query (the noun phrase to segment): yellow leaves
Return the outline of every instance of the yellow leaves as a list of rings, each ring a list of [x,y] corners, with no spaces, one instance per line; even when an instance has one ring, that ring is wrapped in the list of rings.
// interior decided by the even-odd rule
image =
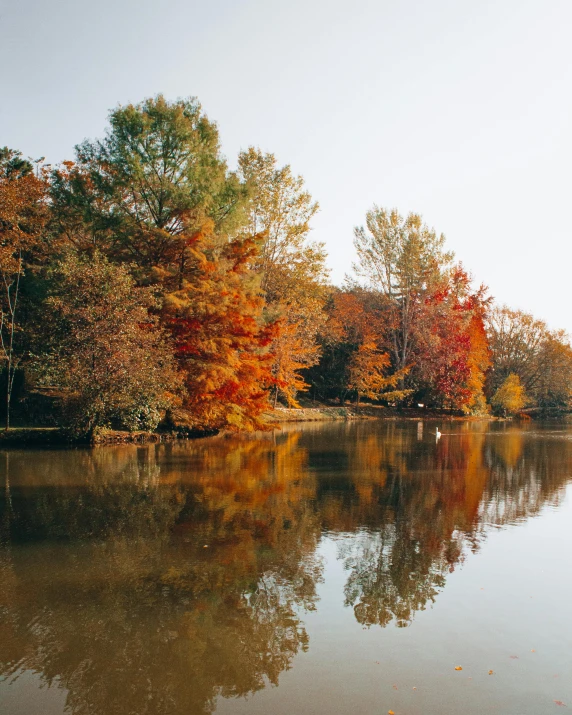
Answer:
[[[493,670],[489,670],[488,673],[488,675],[493,675],[494,673],[494,671]]]
[[[455,671],[461,671],[464,669],[460,666],[456,666],[455,669]]]
[[[306,340],[300,325],[283,318],[279,323],[278,333],[272,345],[271,351],[274,358],[273,372],[277,387],[286,399],[289,407],[299,407],[295,397],[297,392],[306,390],[309,386],[298,372],[315,364],[319,358],[319,348],[312,340]]]
[[[528,401],[524,388],[521,383],[519,377],[514,373],[510,373],[491,399],[491,403],[498,411],[510,414],[517,412],[523,408]]]
[[[395,715],[394,711],[393,710],[389,710],[388,713],[388,715]]]

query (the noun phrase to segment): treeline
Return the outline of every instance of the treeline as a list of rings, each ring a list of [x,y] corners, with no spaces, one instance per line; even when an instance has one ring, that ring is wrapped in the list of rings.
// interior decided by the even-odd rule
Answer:
[[[366,225],[354,231],[358,257],[354,279],[341,288],[330,286],[323,244],[310,240],[310,223],[319,207],[289,166],[279,167],[274,156],[253,148],[239,154],[236,171],[230,170],[221,152],[217,128],[193,98],[170,103],[161,96],[111,111],[105,138],[76,146],[76,158],[55,167],[24,159],[18,150],[0,149],[0,273],[4,411],[8,426],[12,401],[21,407],[35,390],[59,396],[58,421],[81,435],[101,426],[150,430],[179,418],[192,430],[260,428],[264,412],[277,403],[295,405],[303,391],[322,401],[371,400],[392,404],[446,408],[466,413],[515,412],[528,404],[543,408],[569,408],[572,379],[572,354],[567,336],[524,314],[492,306],[485,287],[473,289],[469,275],[444,247],[444,240],[412,213],[405,218],[375,206],[366,216]]]

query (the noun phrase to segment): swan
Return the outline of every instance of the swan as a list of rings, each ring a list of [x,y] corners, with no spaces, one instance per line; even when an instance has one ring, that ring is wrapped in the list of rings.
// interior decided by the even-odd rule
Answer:
[[[437,440],[441,437],[442,433],[440,432],[438,426],[436,429],[436,440]]]

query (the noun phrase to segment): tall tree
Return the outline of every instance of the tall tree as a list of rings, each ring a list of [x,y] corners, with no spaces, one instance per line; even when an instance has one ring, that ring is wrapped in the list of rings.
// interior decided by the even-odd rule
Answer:
[[[443,275],[438,285],[425,297],[424,304],[415,327],[412,376],[418,389],[423,391],[421,397],[423,401],[434,406],[458,409],[468,412],[482,412],[486,410],[483,388],[486,372],[490,365],[488,345],[483,322],[490,300],[486,295],[486,289],[483,285],[475,291],[471,286],[471,278],[461,265],[457,265]]]
[[[17,336],[24,328],[18,322],[18,313],[21,285],[26,261],[31,258],[32,252],[37,245],[47,218],[45,200],[45,180],[34,174],[32,163],[22,158],[21,153],[4,147],[0,152],[0,274],[2,282],[0,290],[0,335],[1,355],[4,360],[6,386],[5,390],[6,430],[10,425],[10,408],[16,370],[23,355],[17,348]]]
[[[68,226],[87,225],[86,237],[112,258],[133,262],[146,280],[163,280],[178,289],[182,283],[190,256],[186,240],[207,221],[212,221],[221,239],[236,230],[243,220],[241,208],[246,192],[235,174],[230,173],[220,151],[217,126],[203,114],[200,103],[194,98],[170,102],[160,95],[135,105],[120,106],[110,113],[108,132],[102,140],[86,141],[77,147],[76,165],[65,164],[53,174],[53,192],[55,223],[61,232],[71,234]]]
[[[279,167],[275,157],[252,147],[239,155],[239,172],[249,191],[248,213],[249,231],[262,237],[259,256],[254,267],[260,275],[268,315],[279,320],[279,328],[273,348],[276,359],[273,368],[276,378],[276,394],[281,393],[289,404],[295,404],[296,391],[307,388],[300,372],[316,363],[319,356],[317,337],[325,321],[324,306],[327,295],[328,272],[325,263],[324,245],[310,240],[310,222],[318,210],[318,205],[305,189],[302,177],[293,175],[290,166]]]
[[[268,350],[276,329],[276,323],[264,323],[262,314],[263,304],[256,274],[249,268],[257,255],[256,240],[249,238],[232,240],[218,254],[211,250],[213,240],[212,227],[207,226],[189,240],[188,247],[193,257],[193,271],[189,270],[180,290],[165,294],[163,316],[175,339],[176,355],[184,373],[187,393],[186,404],[193,416],[192,427],[204,429],[231,428],[255,429],[265,427],[259,416],[268,408],[268,390],[274,381],[271,371],[272,354]]]
[[[355,267],[357,274],[365,279],[370,286],[387,298],[388,313],[387,318],[390,336],[389,349],[395,369],[402,370],[409,366],[414,348],[414,333],[417,320],[424,306],[425,297],[439,281],[443,272],[452,260],[454,254],[444,251],[445,238],[426,226],[418,214],[409,214],[405,219],[395,210],[391,211],[375,206],[366,214],[366,227],[357,227],[354,232],[358,261]]]
[[[137,283],[151,285],[162,306],[158,313],[175,338],[176,355],[184,375],[192,426],[203,428],[260,426],[259,415],[268,406],[266,389],[274,382],[268,370],[268,343],[275,330],[273,318],[263,325],[261,291],[253,273],[259,239],[248,235],[245,184],[229,170],[220,152],[217,126],[205,116],[195,98],[170,103],[160,96],[111,111],[109,131],[103,141],[85,142],[77,148],[77,164],[62,166],[54,176],[54,204],[58,230],[71,233],[77,222],[87,224],[85,249],[98,244],[111,260],[129,263]]]

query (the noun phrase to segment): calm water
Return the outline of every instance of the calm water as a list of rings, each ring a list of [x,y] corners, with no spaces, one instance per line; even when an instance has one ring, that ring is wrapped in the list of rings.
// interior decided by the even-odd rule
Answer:
[[[128,446],[87,450],[0,452],[0,714],[5,715],[187,715],[210,712],[232,715],[382,715],[392,709],[396,715],[542,715],[572,707],[572,427],[453,422],[441,425],[444,437],[436,443],[433,422],[361,422],[307,426],[255,438],[217,438],[174,445]]]

